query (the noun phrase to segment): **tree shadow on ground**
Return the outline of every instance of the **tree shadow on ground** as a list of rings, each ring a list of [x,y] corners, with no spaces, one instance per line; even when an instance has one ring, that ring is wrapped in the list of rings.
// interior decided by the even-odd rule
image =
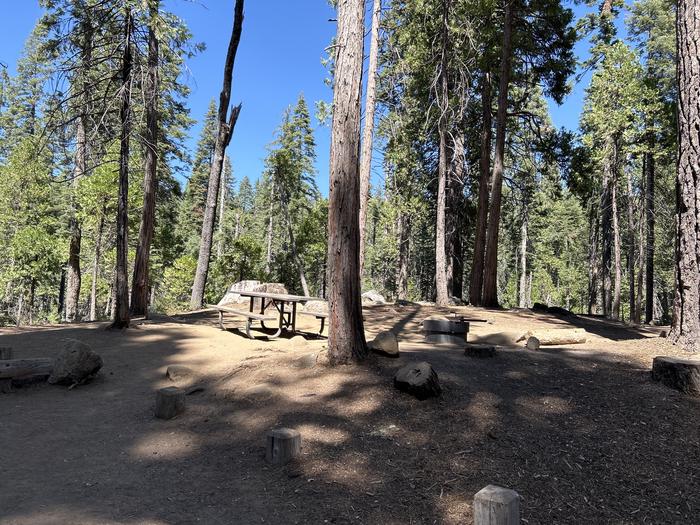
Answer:
[[[494,359],[471,359],[458,349],[407,343],[399,359],[372,358],[363,366],[298,368],[296,358],[309,350],[290,350],[282,357],[255,351],[234,354],[239,337],[201,326],[197,334],[176,325],[157,323],[120,333],[76,326],[1,335],[1,346],[13,346],[22,357],[53,355],[63,337],[87,340],[105,357],[105,367],[98,381],[73,390],[42,385],[0,397],[0,457],[6,482],[0,492],[0,523],[331,523],[470,523],[472,495],[490,482],[518,490],[526,523],[691,523],[700,510],[700,429],[700,402],[652,382],[646,369],[617,355],[551,349],[541,352],[503,350]],[[203,372],[198,379],[206,391],[189,397],[187,411],[172,421],[153,419],[154,390],[169,384],[162,375],[166,366],[178,362]],[[432,362],[445,389],[441,398],[420,402],[392,388],[394,370],[415,359]],[[267,465],[263,458],[266,431],[280,425],[300,429],[304,443],[301,459],[281,468]],[[212,339],[225,342],[232,355],[218,350],[213,363],[205,346]],[[402,311],[405,329],[415,322],[416,311]],[[379,317],[370,328],[392,320]]]

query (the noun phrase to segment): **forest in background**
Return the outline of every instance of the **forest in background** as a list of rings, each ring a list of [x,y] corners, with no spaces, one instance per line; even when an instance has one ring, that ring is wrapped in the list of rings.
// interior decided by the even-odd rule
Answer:
[[[380,150],[380,175],[363,200],[362,290],[374,289],[392,299],[529,307],[536,302],[638,322],[670,322],[674,294],[675,172],[676,163],[675,4],[665,0],[638,0],[629,5],[606,0],[595,5],[594,14],[578,21],[559,1],[379,0],[367,3],[367,31],[377,35],[368,52],[368,80],[363,158]],[[119,235],[118,227],[124,100],[128,99],[131,146],[128,157],[127,271],[131,285],[142,237],[149,166],[157,165],[153,230],[146,276],[149,310],[172,312],[191,306],[219,120],[214,99],[194,152],[183,145],[192,124],[183,72],[187,59],[205,50],[192,37],[185,24],[156,1],[41,0],[46,13],[28,39],[15,76],[0,72],[0,223],[0,324],[17,324],[114,318]],[[271,137],[263,174],[236,174],[236,159],[226,159],[216,198],[212,250],[203,300],[216,303],[231,283],[245,279],[284,283],[290,292],[326,296],[328,200],[316,188],[315,155],[314,126],[323,125],[323,115],[313,116],[302,94],[282,116]],[[585,71],[591,73],[577,133],[553,129],[546,100],[560,103]],[[590,43],[590,58],[578,65],[572,47],[582,38]],[[362,179],[369,180],[368,166],[363,162]]]

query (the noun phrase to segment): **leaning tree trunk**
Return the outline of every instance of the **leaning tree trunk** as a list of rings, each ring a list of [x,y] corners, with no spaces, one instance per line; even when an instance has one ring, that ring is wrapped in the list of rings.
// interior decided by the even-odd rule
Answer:
[[[133,316],[148,316],[149,290],[149,271],[150,251],[154,230],[157,183],[158,95],[159,88],[158,69],[159,51],[155,25],[157,21],[159,8],[159,0],[153,0],[150,4],[150,12],[148,66],[146,85],[145,167],[143,186],[144,195],[143,200],[143,206],[132,283],[131,303],[130,309]]]
[[[486,72],[483,80],[481,100],[482,118],[480,157],[479,172],[480,172],[478,202],[473,257],[470,282],[469,303],[475,306],[481,306],[482,300],[484,256],[489,202],[490,162],[492,135],[491,81],[490,74]]]
[[[645,264],[645,323],[649,324],[653,321],[654,299],[654,267],[655,245],[655,160],[653,152],[654,144],[653,136],[650,132],[651,138],[648,140],[649,144],[649,151],[645,155],[645,160],[644,164],[645,172],[645,209],[646,227]]]
[[[497,283],[498,255],[498,244],[501,208],[502,180],[503,175],[507,118],[508,93],[511,71],[512,47],[511,41],[512,33],[512,11],[511,0],[506,0],[504,8],[504,23],[502,53],[500,69],[498,104],[496,123],[496,139],[488,222],[486,241],[486,248],[482,302],[484,306],[498,306]]]
[[[362,276],[364,265],[365,243],[365,230],[370,184],[372,156],[374,121],[376,101],[376,78],[377,72],[381,7],[381,0],[374,0],[372,22],[368,71],[365,105],[365,119],[361,146],[360,185],[360,208],[359,212],[360,224],[360,272]]]
[[[218,193],[226,148],[230,142],[241,108],[240,104],[229,111],[229,105],[231,92],[233,68],[242,30],[244,0],[236,0],[234,11],[234,21],[224,69],[223,86],[220,95],[218,112],[217,133],[207,188],[207,196],[202,228],[198,261],[192,290],[190,306],[193,310],[202,307],[209,267],[212,245]]]
[[[130,112],[132,53],[133,15],[128,7],[126,13],[124,51],[122,62],[122,74],[120,120],[121,126],[120,143],[118,204],[116,223],[117,228],[115,278],[115,302],[113,310],[113,328],[124,328],[129,326],[130,321],[129,312],[128,273],[128,177],[131,117]]]
[[[678,0],[676,31],[677,37],[678,127],[677,181],[676,185],[678,214],[677,223],[676,272],[676,288],[673,312],[673,321],[669,336],[672,341],[692,351],[700,351],[700,238],[700,208],[697,200],[700,189],[700,135],[697,130],[700,120],[700,7],[695,0]]]
[[[331,364],[342,364],[362,359],[368,354],[364,332],[361,301],[359,247],[359,169],[360,101],[362,89],[364,19],[364,0],[338,0],[337,48],[336,46],[330,167],[328,234],[329,314],[329,326],[328,353]]]
[[[443,0],[442,45],[437,89],[438,91],[438,104],[440,115],[438,124],[439,144],[438,179],[436,222],[435,262],[436,304],[445,307],[450,301],[448,290],[446,259],[446,203],[448,160],[447,148],[448,134],[448,126],[447,115],[449,110],[448,67],[449,30],[448,19],[449,0]]]

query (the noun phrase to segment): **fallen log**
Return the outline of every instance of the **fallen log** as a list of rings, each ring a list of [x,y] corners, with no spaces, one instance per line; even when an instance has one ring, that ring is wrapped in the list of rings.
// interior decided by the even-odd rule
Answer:
[[[551,329],[531,330],[526,332],[519,337],[517,341],[526,341],[532,337],[537,339],[540,345],[555,345],[576,344],[585,343],[587,339],[587,334],[584,328],[576,328],[572,329]]]
[[[54,359],[48,358],[34,358],[32,359],[18,359],[4,360],[0,361],[0,379],[23,379],[34,376],[39,376],[43,375],[50,376],[54,365]]]

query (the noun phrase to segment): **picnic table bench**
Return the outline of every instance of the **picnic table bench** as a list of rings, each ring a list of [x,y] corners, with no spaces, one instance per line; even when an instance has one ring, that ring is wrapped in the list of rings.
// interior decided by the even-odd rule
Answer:
[[[322,312],[313,312],[297,311],[297,304],[312,301],[326,301],[321,298],[264,292],[240,291],[239,296],[250,298],[249,309],[247,311],[226,306],[212,305],[207,306],[218,311],[220,327],[225,330],[223,319],[224,313],[229,313],[246,318],[245,331],[247,337],[254,338],[250,333],[252,321],[259,321],[262,328],[267,329],[264,322],[278,320],[277,331],[269,337],[273,339],[279,337],[284,329],[296,333],[296,317],[297,313],[308,316],[312,316],[320,320],[321,326],[318,335],[322,334],[328,313]],[[272,305],[277,311],[277,315],[265,314],[265,310]],[[259,313],[254,313],[255,299],[260,299]]]

